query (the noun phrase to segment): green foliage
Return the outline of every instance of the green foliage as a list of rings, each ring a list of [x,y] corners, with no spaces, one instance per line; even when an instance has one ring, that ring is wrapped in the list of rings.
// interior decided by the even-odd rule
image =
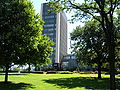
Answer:
[[[73,73],[79,73],[81,71],[73,71]]]
[[[25,52],[25,49],[30,46],[34,48],[35,48],[35,45],[33,45],[37,42],[31,38],[36,38],[37,40],[37,34],[38,36],[41,32],[43,23],[40,18],[36,15],[32,5],[29,1],[25,0],[24,1],[22,0],[10,1],[12,0],[3,0],[0,4],[2,6],[1,9],[1,19],[0,17],[1,24],[0,45],[1,57],[3,61],[3,63],[9,63],[9,64],[13,62],[13,60],[18,59],[18,57],[21,58],[21,57],[17,55],[19,55],[24,52]],[[36,21],[40,21],[37,23],[41,26],[39,28],[37,24],[36,25]],[[34,26],[34,30],[33,28]]]
[[[23,64],[31,59],[35,59],[37,63],[38,62],[43,62],[41,63],[48,61],[52,48],[53,42],[47,37],[42,36],[42,28],[43,22],[41,18],[38,14],[36,14],[32,4],[30,1],[26,0],[8,0],[4,0],[0,2],[1,9],[0,24],[1,31],[0,36],[0,64],[5,65],[6,63],[10,65],[12,63],[16,63]],[[38,59],[41,57],[41,58],[39,61]]]
[[[29,71],[31,72],[27,71],[21,71],[21,73],[30,73],[39,74],[43,74],[45,72],[43,71]]]
[[[101,26],[105,36],[106,41],[105,41],[107,46],[108,56],[110,67],[110,76],[111,74],[110,83],[110,88],[111,90],[115,90],[116,89],[115,82],[115,66],[116,58],[115,54],[116,55],[115,51],[116,43],[116,33],[115,33],[116,31],[114,27],[115,25],[114,20],[115,14],[119,14],[120,10],[120,0],[83,0],[83,2],[74,2],[77,0],[56,0],[56,2],[60,1],[58,2],[63,5],[60,6],[67,11],[71,11],[72,10],[76,13],[73,16],[72,20],[73,22],[77,20],[81,20],[82,22],[82,20],[86,21],[92,18],[93,18],[99,22]],[[57,9],[58,8],[54,8],[55,12]],[[54,6],[53,4],[51,7]]]
[[[20,71],[20,68],[16,67],[15,68],[14,66],[13,71]]]
[[[96,63],[98,63],[97,59],[98,61],[98,59],[102,60],[104,60],[100,62],[105,62],[105,56],[104,56],[106,53],[105,39],[102,29],[96,21],[88,21],[90,22],[86,22],[85,26],[81,27],[79,26],[75,28],[77,29],[73,29],[75,30],[71,33],[71,38],[74,42],[73,46],[72,44],[73,51],[78,57],[78,62],[82,62],[81,61],[84,63],[90,64],[91,62],[91,64]]]
[[[47,74],[56,74],[56,71],[47,71]]]
[[[120,60],[120,14],[118,14],[118,18],[116,18],[115,22],[114,20],[115,24],[115,29],[117,30],[116,33],[116,49],[115,47],[116,53],[116,59],[118,62],[119,64]]]
[[[100,21],[103,19],[98,17],[100,17],[102,13],[100,12],[104,11],[104,13],[109,14],[118,13],[120,12],[119,7],[120,9],[119,3],[120,5],[120,1],[118,0],[110,0],[112,1],[108,0],[83,0],[80,2],[76,0],[56,0],[55,2],[53,1],[48,0],[46,1],[50,1],[49,4],[53,9],[52,10],[52,11],[57,12],[65,11],[69,13],[69,12],[73,11],[71,12],[74,12],[74,16],[73,14],[71,21],[72,19],[72,22],[79,20],[83,19],[82,20],[84,21],[89,20],[91,18],[93,18],[99,21]],[[110,17],[112,16],[107,16]],[[110,21],[110,18],[109,19]]]
[[[1,12],[0,19],[0,58],[0,65],[4,65],[6,68],[5,82],[7,82],[8,74],[8,70],[12,63],[17,64],[22,64],[29,63],[36,64],[45,63],[50,61],[49,56],[50,56],[53,49],[52,48],[53,43],[49,38],[42,35],[42,26],[44,23],[41,18],[40,15],[36,14],[32,4],[29,0],[1,0],[0,3],[0,14]]]
[[[60,74],[73,74],[73,72],[67,71],[64,71],[60,72]]]
[[[2,67],[1,69],[0,67],[0,71],[3,71]]]

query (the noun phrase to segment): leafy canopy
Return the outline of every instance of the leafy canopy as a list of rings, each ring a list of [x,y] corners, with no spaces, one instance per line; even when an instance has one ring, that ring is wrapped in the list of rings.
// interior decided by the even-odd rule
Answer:
[[[31,2],[27,0],[1,0],[0,3],[0,8],[1,6],[0,13],[1,11],[0,19],[1,23],[0,21],[0,64],[4,65],[8,64],[11,65],[11,63],[15,63],[22,64],[33,58],[29,58],[30,56],[35,58],[38,57],[37,59],[40,63],[44,59],[38,60],[38,58],[42,57],[40,58],[48,58],[52,50],[51,45],[53,45],[53,42],[49,40],[49,38],[41,35],[42,33],[42,26],[44,23],[39,15],[35,13],[34,7],[33,6]],[[44,45],[49,45],[46,47],[44,47]]]

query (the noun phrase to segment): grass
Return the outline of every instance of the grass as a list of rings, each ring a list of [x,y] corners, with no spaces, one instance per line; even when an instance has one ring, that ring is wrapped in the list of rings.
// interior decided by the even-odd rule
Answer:
[[[2,82],[4,79],[4,74],[0,74],[0,90],[109,90],[109,75],[102,75],[102,77],[105,77],[101,80],[98,80],[97,78],[97,74],[45,74],[47,75],[43,74],[12,74],[12,72],[9,76],[9,81],[11,81],[7,84],[5,84]],[[118,90],[120,90],[120,75],[115,76],[117,77],[117,86]]]

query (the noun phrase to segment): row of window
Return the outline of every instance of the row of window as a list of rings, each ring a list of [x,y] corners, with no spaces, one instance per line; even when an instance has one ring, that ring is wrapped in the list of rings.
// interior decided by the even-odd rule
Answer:
[[[56,23],[55,19],[48,19],[50,20],[46,19],[44,20],[46,25],[48,22],[49,24],[54,23]]]
[[[49,27],[53,27],[57,25],[55,24],[47,24],[43,26],[45,27],[43,28]]]
[[[65,56],[64,59],[76,59],[76,56]]]
[[[53,15],[54,16],[50,15],[52,16],[45,16],[44,19],[53,18],[57,17]]]
[[[46,29],[43,30],[46,32],[55,32],[55,29],[53,28],[48,29],[50,28]]]
[[[55,34],[52,33],[48,33],[50,34],[43,34],[46,36],[53,36]]]

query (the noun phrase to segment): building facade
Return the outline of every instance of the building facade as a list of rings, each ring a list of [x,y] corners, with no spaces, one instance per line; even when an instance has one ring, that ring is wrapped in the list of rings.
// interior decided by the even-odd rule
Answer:
[[[78,68],[77,57],[76,56],[71,54],[66,54],[68,55],[63,56],[61,63],[61,69],[64,70],[76,70]]]
[[[43,19],[45,23],[43,27],[43,35],[50,37],[51,41],[52,39],[55,44],[53,47],[54,49],[52,56],[50,57],[52,61],[52,63],[60,63],[60,60],[61,62],[63,56],[67,54],[67,18],[65,14],[66,13],[59,13],[49,12],[49,9],[51,9],[48,5],[47,3],[43,3],[41,6],[41,13],[42,19]]]

